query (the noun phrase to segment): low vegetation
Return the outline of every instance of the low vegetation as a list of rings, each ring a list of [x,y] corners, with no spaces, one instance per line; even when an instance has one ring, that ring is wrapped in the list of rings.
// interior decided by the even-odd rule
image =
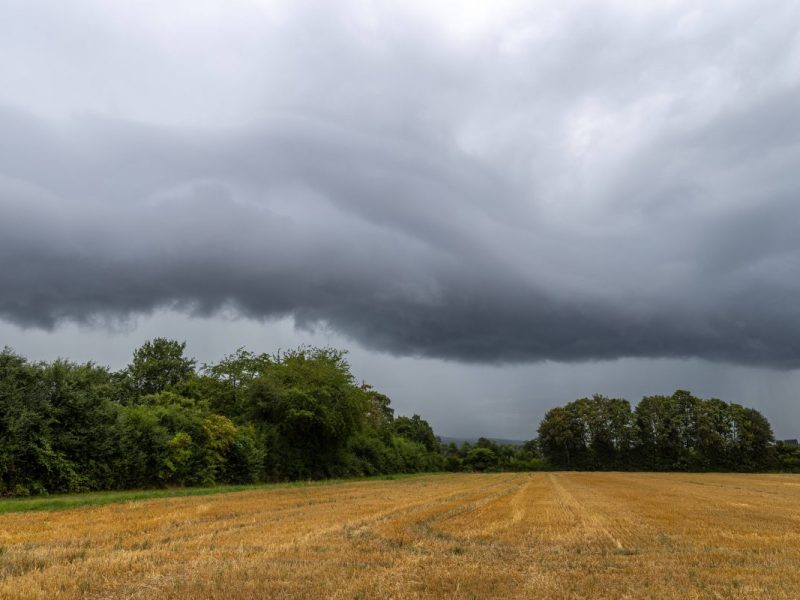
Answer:
[[[10,599],[109,598],[219,599],[290,598],[796,598],[800,583],[800,481],[793,475],[540,472],[526,473],[420,475],[410,478],[282,487],[207,496],[158,499],[49,513],[8,514],[0,516],[0,597]]]

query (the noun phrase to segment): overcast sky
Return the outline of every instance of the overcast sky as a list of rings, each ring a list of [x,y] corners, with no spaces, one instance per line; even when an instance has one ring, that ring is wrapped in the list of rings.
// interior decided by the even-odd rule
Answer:
[[[260,352],[307,342],[348,347],[355,374],[391,395],[399,412],[419,412],[442,434],[530,438],[547,408],[596,391],[636,399],[681,388],[760,408],[782,438],[800,434],[800,6],[796,1],[757,2],[520,2],[508,1],[286,2],[207,0],[156,2],[5,0],[0,6],[0,341],[37,360],[63,356],[121,367],[141,341],[161,334],[188,341],[190,353],[208,362],[243,345]]]

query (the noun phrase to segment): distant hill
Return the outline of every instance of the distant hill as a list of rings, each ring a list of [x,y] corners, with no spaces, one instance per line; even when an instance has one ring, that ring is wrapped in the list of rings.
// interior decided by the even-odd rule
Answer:
[[[460,437],[438,436],[444,446],[454,442],[457,446],[461,446],[465,442],[472,444],[474,444],[478,441],[479,437]],[[486,438],[499,445],[508,445],[521,446],[525,444],[527,440],[522,440],[498,438]]]

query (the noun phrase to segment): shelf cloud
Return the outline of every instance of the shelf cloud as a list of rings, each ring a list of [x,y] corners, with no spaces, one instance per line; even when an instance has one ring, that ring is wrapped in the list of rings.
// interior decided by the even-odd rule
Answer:
[[[202,3],[185,19],[180,4],[158,8],[146,20],[122,4],[10,2],[0,14],[0,311],[0,319],[28,327],[51,328],[62,322],[124,319],[165,307],[207,316],[228,309],[259,320],[292,317],[299,327],[326,326],[368,347],[396,354],[478,362],[584,361],[628,357],[694,357],[730,363],[800,368],[800,38],[795,34],[800,8],[788,0],[773,5],[677,2],[657,7],[572,1],[559,6],[503,2],[488,14],[479,4],[341,3]]]

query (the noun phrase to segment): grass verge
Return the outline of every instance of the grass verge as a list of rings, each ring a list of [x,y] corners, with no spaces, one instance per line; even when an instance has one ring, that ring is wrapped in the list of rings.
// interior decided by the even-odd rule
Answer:
[[[18,512],[41,511],[59,511],[77,508],[152,499],[221,494],[255,490],[326,485],[342,483],[375,480],[409,478],[430,473],[420,473],[416,474],[398,474],[336,479],[238,485],[227,485],[207,487],[185,487],[137,490],[91,492],[30,497],[0,499],[0,515]]]

